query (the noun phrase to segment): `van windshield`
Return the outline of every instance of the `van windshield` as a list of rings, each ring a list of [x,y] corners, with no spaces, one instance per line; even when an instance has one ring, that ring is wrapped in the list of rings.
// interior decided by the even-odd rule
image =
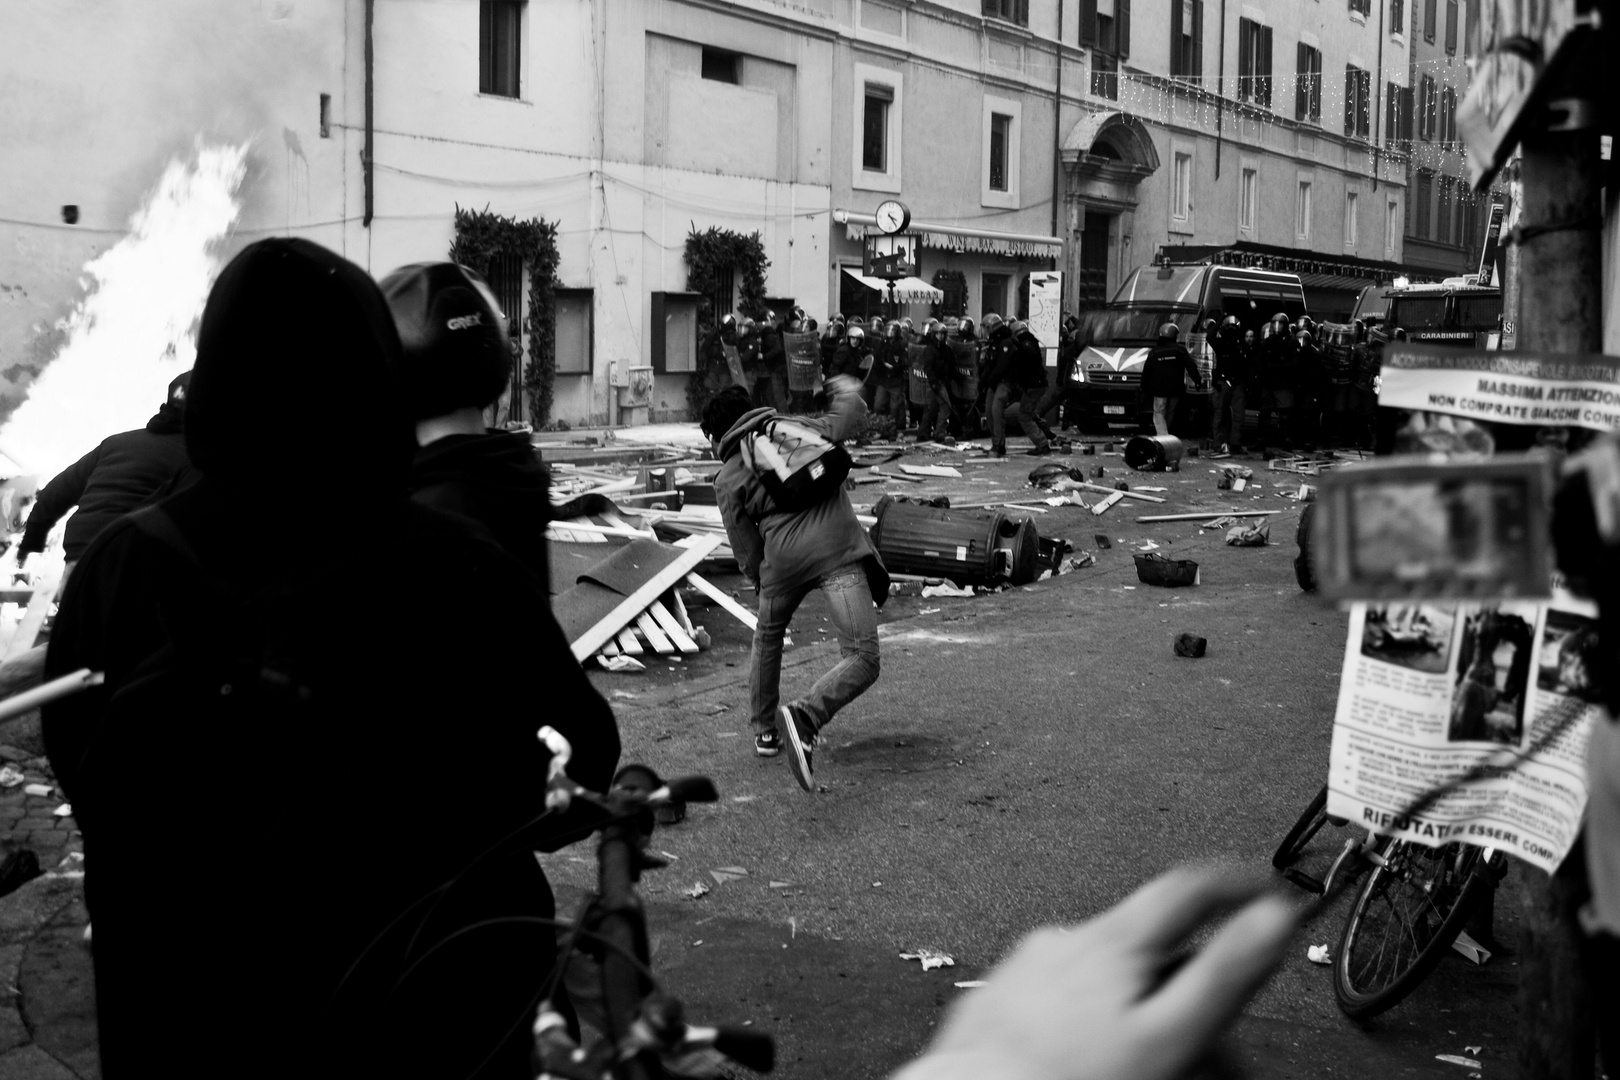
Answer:
[[[1196,319],[1196,312],[1182,308],[1178,309],[1167,306],[1131,306],[1110,306],[1080,313],[1079,340],[1095,346],[1151,344],[1157,340],[1160,327],[1167,322],[1175,322],[1181,331],[1183,340],[1192,329]]]

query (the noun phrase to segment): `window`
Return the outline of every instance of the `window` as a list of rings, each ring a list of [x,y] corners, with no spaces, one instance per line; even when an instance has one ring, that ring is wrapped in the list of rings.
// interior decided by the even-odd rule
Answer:
[[[1170,0],[1171,10],[1170,57],[1170,73],[1172,77],[1199,78],[1202,72],[1201,54],[1203,19],[1203,0]]]
[[[985,17],[994,18],[1024,26],[1028,26],[1028,0],[982,0],[982,13]]]
[[[592,370],[592,343],[591,322],[592,290],[556,290],[554,302],[555,324],[555,371],[559,374],[590,374]]]
[[[1441,105],[1439,114],[1440,136],[1442,141],[1454,143],[1458,141],[1456,125],[1456,113],[1457,97],[1455,89],[1448,86],[1443,91],[1441,97]]]
[[[1296,237],[1298,241],[1307,242],[1311,239],[1311,229],[1313,212],[1312,201],[1312,181],[1302,179],[1298,182],[1296,200]]]
[[[1430,75],[1421,76],[1419,94],[1419,137],[1426,141],[1432,141],[1436,136],[1439,105],[1435,81]]]
[[[861,26],[866,29],[873,30],[896,37],[904,37],[904,13],[901,8],[887,3],[880,3],[875,0],[865,0],[860,6]]]
[[[651,359],[655,372],[662,373],[692,372],[697,370],[697,294],[653,292],[651,296]]]
[[[992,113],[990,127],[989,156],[989,188],[995,191],[1006,191],[1008,187],[1008,153],[1012,122],[1012,117],[999,113]]]
[[[1386,146],[1393,146],[1403,138],[1410,139],[1410,92],[1392,81],[1386,85],[1384,139]]]
[[[1179,151],[1174,153],[1172,175],[1172,203],[1171,210],[1172,228],[1179,224],[1183,227],[1181,231],[1190,231],[1193,206],[1192,201],[1192,153]]]
[[[1415,197],[1414,224],[1413,234],[1418,238],[1426,240],[1431,237],[1431,202],[1433,191],[1434,172],[1421,168],[1418,172]]]
[[[1435,222],[1435,240],[1444,245],[1453,243],[1452,230],[1452,179],[1441,175],[1438,184],[1438,205]]]
[[[894,96],[892,87],[880,84],[866,83],[865,88],[862,133],[862,166],[864,170],[883,173],[888,171],[888,133],[889,113]]]
[[[1240,230],[1253,233],[1258,216],[1258,183],[1257,168],[1242,168],[1240,179]]]
[[[524,4],[519,0],[480,0],[479,93],[515,98],[520,96],[521,27]]]
[[[1367,139],[1370,131],[1370,100],[1371,72],[1347,64],[1345,78],[1345,99],[1344,134]]]
[[[1404,30],[1405,16],[1404,0],[1390,0],[1389,15],[1389,25],[1392,33],[1400,33]]]
[[[1239,19],[1238,44],[1238,100],[1253,102],[1258,105],[1269,107],[1271,102],[1272,29],[1249,19]]]
[[[1371,0],[1349,0],[1349,9],[1351,13],[1363,16],[1364,18],[1370,15],[1371,7]]]
[[[739,54],[704,46],[701,57],[701,78],[735,85],[739,83]]]
[[[851,126],[851,184],[855,189],[899,193],[902,182],[903,76],[900,72],[857,62],[853,67],[853,84]]]
[[[981,317],[993,313],[1005,315],[1007,311],[1007,293],[1011,275],[1004,274],[984,273],[981,282]]]
[[[1129,56],[1131,15],[1130,0],[1114,0],[1112,14],[1098,12],[1098,0],[1080,0],[1080,44],[1117,58]]]
[[[1446,0],[1446,12],[1444,46],[1447,55],[1455,55],[1457,48],[1458,12],[1458,0]]]
[[[1344,247],[1348,250],[1352,250],[1357,246],[1359,227],[1359,197],[1358,192],[1346,192],[1345,198],[1344,217]]]
[[[1385,239],[1385,249],[1386,255],[1393,255],[1397,250],[1399,241],[1400,219],[1399,207],[1396,201],[1390,200],[1387,204]]]
[[[1436,35],[1437,11],[1438,0],[1424,0],[1424,19],[1423,36],[1427,42],[1434,43]]]
[[[1112,101],[1118,101],[1118,58],[1100,51],[1092,52],[1091,77],[1090,91],[1092,95]]]
[[[1322,55],[1320,50],[1301,42],[1297,47],[1297,76],[1295,109],[1296,119],[1320,122],[1322,81]]]

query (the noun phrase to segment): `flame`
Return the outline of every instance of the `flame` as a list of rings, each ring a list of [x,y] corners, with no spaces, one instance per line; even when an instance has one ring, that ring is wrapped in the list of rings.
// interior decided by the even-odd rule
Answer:
[[[85,266],[87,293],[58,325],[67,335],[66,343],[31,385],[28,397],[0,430],[0,450],[45,482],[114,433],[141,427],[165,400],[168,383],[195,362],[195,332],[220,262],[215,250],[240,213],[235,194],[244,177],[247,143],[237,146],[198,146],[194,161],[171,160],[152,193],[131,217],[129,234]]]

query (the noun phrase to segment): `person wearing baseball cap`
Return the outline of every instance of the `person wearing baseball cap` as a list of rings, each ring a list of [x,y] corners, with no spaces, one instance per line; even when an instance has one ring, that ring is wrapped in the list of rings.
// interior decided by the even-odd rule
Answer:
[[[453,262],[409,264],[386,276],[380,284],[394,318],[403,349],[402,382],[419,445],[412,464],[410,490],[416,501],[480,523],[499,545],[531,571],[542,589],[548,587],[549,573],[545,529],[550,515],[549,476],[526,434],[487,429],[483,411],[498,400],[511,379],[512,353],[506,320],[488,286],[476,272]]]

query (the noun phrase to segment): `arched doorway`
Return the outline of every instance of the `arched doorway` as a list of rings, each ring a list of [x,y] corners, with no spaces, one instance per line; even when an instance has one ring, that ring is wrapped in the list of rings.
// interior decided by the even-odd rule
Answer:
[[[1139,182],[1159,169],[1159,155],[1145,126],[1135,117],[1117,111],[1087,114],[1072,127],[1060,151],[1066,178],[1068,301],[1077,311],[1103,304],[1118,279],[1135,264],[1129,251]]]

